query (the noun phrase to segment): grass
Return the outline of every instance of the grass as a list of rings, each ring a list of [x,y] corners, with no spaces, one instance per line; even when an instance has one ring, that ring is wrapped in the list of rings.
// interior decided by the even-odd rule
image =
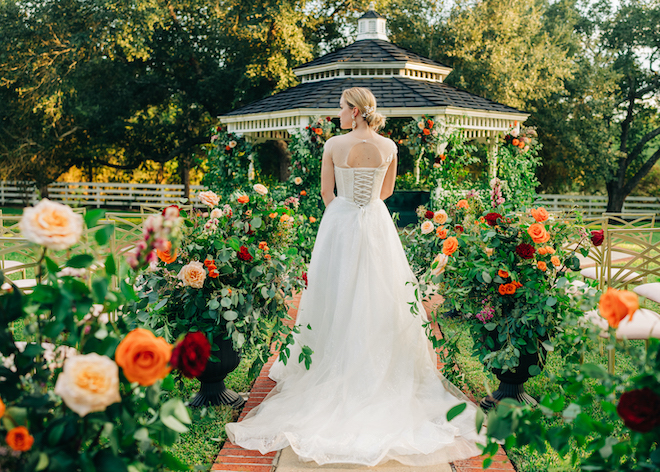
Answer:
[[[498,386],[498,381],[492,373],[485,370],[483,365],[473,353],[473,341],[466,326],[458,319],[442,318],[442,331],[448,336],[460,333],[459,350],[456,356],[462,375],[463,387],[479,400]],[[548,447],[548,452],[543,454],[526,447],[507,449],[508,455],[518,472],[563,471],[579,471],[579,464],[571,464],[570,454],[563,458]],[[561,393],[561,386],[552,380],[553,375],[557,375],[567,366],[559,354],[552,352],[547,355],[547,361],[542,375],[531,378],[525,383],[525,391],[537,399],[548,393]],[[599,341],[590,341],[588,352],[585,358],[585,363],[607,365],[607,356],[604,349],[602,355]],[[633,359],[617,351],[616,364],[616,373],[635,374]],[[596,419],[605,416],[599,405],[595,405],[583,411]],[[561,426],[562,422],[559,418],[548,419],[544,417],[545,427]],[[590,453],[573,442],[572,450],[577,452],[578,457],[585,457]],[[628,341],[633,344],[643,345],[645,341]]]
[[[226,439],[225,425],[230,422],[238,420],[239,411],[226,406],[203,408],[190,408],[192,422],[187,433],[181,434],[178,442],[168,450],[180,460],[199,470],[209,471],[212,465]],[[248,372],[255,358],[254,353],[247,352],[243,357],[237,369],[230,373],[225,380],[225,384],[229,389],[239,392],[249,392],[252,382],[248,377]],[[199,380],[182,378],[177,384],[172,396],[181,398],[185,401],[189,401],[198,391],[200,384]]]

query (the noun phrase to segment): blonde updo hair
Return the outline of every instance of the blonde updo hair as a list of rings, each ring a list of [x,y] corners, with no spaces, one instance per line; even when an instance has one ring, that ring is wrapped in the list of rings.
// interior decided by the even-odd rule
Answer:
[[[385,124],[385,117],[376,111],[376,99],[372,92],[369,89],[360,87],[355,87],[346,89],[341,93],[346,103],[349,107],[357,107],[369,127],[377,131],[381,129]]]

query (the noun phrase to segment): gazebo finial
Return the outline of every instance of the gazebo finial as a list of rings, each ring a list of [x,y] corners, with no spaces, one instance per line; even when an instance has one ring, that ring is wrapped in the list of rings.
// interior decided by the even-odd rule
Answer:
[[[375,6],[374,2],[369,3],[368,11],[363,16],[358,19],[358,32],[357,41],[364,40],[380,40],[389,41],[387,34],[386,19],[374,10]]]

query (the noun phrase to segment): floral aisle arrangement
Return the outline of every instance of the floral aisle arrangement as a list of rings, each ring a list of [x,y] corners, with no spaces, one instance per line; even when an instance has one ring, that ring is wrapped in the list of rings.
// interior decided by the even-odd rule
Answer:
[[[106,313],[112,313],[128,300],[136,298],[131,280],[121,276],[118,290],[111,290],[110,278],[118,274],[118,262],[106,247],[112,226],[103,227],[91,235],[106,258],[100,259],[89,253],[76,253],[75,246],[88,228],[94,227],[103,213],[99,211],[88,212],[84,218],[67,207],[44,199],[36,207],[26,209],[20,224],[23,236],[40,247],[41,258],[36,268],[43,281],[26,295],[0,272],[0,282],[7,282],[11,288],[0,292],[0,352],[4,361],[0,366],[0,469],[17,471],[111,470],[115,471],[184,470],[189,468],[163,449],[175,442],[190,420],[187,409],[179,398],[161,402],[161,392],[175,387],[170,372],[173,368],[189,368],[181,359],[173,363],[172,353],[178,349],[149,331],[140,329],[129,332],[122,320],[108,324]],[[162,244],[165,236],[176,232],[173,217],[168,220],[168,230],[160,229],[145,233],[134,266],[137,271],[146,264],[156,244]],[[208,357],[200,356],[194,363],[194,368],[202,368]]]
[[[289,245],[301,223],[289,201],[279,204],[270,199],[267,187],[257,183],[249,193],[236,192],[227,203],[221,204],[218,196],[210,191],[199,194],[200,201],[208,206],[209,212],[188,217],[181,246],[178,250],[158,251],[159,263],[141,278],[138,302],[128,308],[135,318],[135,322],[151,329],[172,342],[193,326],[213,343],[214,356],[222,347],[223,340],[228,339],[235,352],[239,352],[248,346],[258,352],[252,374],[256,373],[269,356],[270,343],[275,340],[281,346],[280,357],[286,362],[294,328],[289,328],[286,299],[305,287],[304,267],[296,247]],[[310,364],[311,351],[303,346],[300,360]]]
[[[504,441],[506,446],[529,445],[532,449],[544,453],[549,447],[562,457],[569,457],[576,470],[593,471],[625,471],[660,470],[660,340],[651,338],[647,347],[616,339],[615,330],[621,320],[628,317],[632,318],[638,306],[637,294],[611,289],[600,297],[599,311],[609,324],[609,346],[628,353],[631,360],[636,363],[637,375],[611,374],[602,365],[588,364],[573,366],[558,375],[564,393],[543,395],[538,408],[532,408],[505,399],[488,414],[488,434],[491,444],[486,448],[494,454],[498,447],[495,441]],[[583,334],[597,343],[601,333],[601,328],[593,326]],[[571,445],[574,441],[589,454],[585,457],[579,457]],[[552,421],[552,427],[546,426],[543,416]],[[600,414],[594,414],[593,405],[599,405]]]
[[[254,184],[260,173],[258,161],[255,157],[252,145],[243,137],[227,131],[223,126],[218,126],[211,129],[211,144],[207,149],[208,169],[202,180],[202,184],[226,199],[236,190]]]
[[[491,193],[495,195],[493,208],[495,208],[505,200],[515,208],[530,208],[536,197],[536,189],[539,183],[536,177],[536,169],[541,163],[538,153],[541,146],[537,138],[537,134],[534,128],[523,128],[518,132],[514,129],[504,136],[498,145],[495,157],[496,162],[497,174],[490,182]]]
[[[520,382],[504,382],[522,385],[526,377],[540,374],[545,352],[554,350],[553,337],[560,328],[562,321],[571,314],[582,313],[585,301],[570,295],[566,290],[568,270],[579,268],[579,262],[573,253],[563,250],[567,240],[580,240],[578,247],[588,240],[586,233],[567,221],[550,215],[544,208],[535,208],[522,215],[504,215],[493,212],[487,213],[471,224],[460,234],[448,234],[439,253],[429,267],[426,280],[441,285],[442,294],[469,325],[474,342],[475,352],[487,368],[491,369],[499,376],[509,373],[521,377]],[[519,396],[521,400],[533,402],[521,389]],[[435,340],[441,345],[457,341]]]

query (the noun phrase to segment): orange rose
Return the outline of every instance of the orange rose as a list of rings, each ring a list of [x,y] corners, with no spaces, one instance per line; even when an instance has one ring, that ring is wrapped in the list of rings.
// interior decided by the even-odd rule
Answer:
[[[321,135],[323,132],[324,131],[320,128],[314,128],[314,132],[318,135]]]
[[[5,411],[6,408],[4,403],[0,397],[0,417],[1,419],[4,415]]]
[[[173,347],[162,338],[155,336],[152,332],[142,328],[137,328],[130,332],[119,344],[115,353],[115,361],[123,370],[125,377],[131,382],[137,382],[141,385],[148,386],[167,376],[171,369],[168,365]]]
[[[543,243],[547,242],[550,238],[549,234],[546,230],[544,226],[538,223],[534,223],[529,227],[527,231],[530,236],[535,243]]]
[[[629,291],[622,290],[620,291],[612,288],[608,288],[607,292],[601,295],[599,306],[600,313],[608,322],[613,328],[617,328],[620,322],[628,315],[632,321],[633,313],[638,310],[639,306],[637,294]]]
[[[501,269],[499,271],[498,269],[498,274],[501,278],[505,278],[504,279],[509,277],[509,273],[506,271]]]
[[[519,288],[520,288],[524,285],[518,281],[513,281],[512,283],[516,289]]]
[[[436,231],[436,235],[437,237],[442,239],[446,239],[448,235],[448,230],[442,227],[438,227]]]
[[[515,138],[512,141],[512,145],[514,146],[518,146],[519,144],[519,140]]]
[[[249,196],[245,195],[242,195],[237,199],[238,203],[242,203],[242,204],[250,202],[249,201]]]
[[[540,255],[544,255],[547,254],[547,250],[546,247],[540,247],[539,249],[538,247],[538,252]]]
[[[538,269],[539,269],[542,271],[546,271],[547,269],[547,264],[543,261],[538,261],[537,264]]]
[[[308,193],[304,190],[303,189],[300,193],[301,196],[306,196],[307,194]]]
[[[553,255],[551,254],[555,254],[555,249],[549,246],[547,246],[545,247],[547,254]]]
[[[270,212],[269,217],[275,219],[273,218],[277,218],[278,214],[276,213],[271,213]]]
[[[434,121],[429,119],[428,118],[427,123],[428,127],[431,128],[434,126]]]
[[[448,256],[453,254],[458,248],[458,241],[456,237],[450,237],[443,241],[443,248],[442,250],[443,254],[448,255]]]
[[[541,223],[549,219],[549,214],[545,208],[541,207],[537,209],[532,208],[530,211],[532,216],[537,222]]]
[[[163,251],[156,249],[156,253],[159,259],[165,263],[168,264],[175,262],[178,256],[178,253],[176,249],[173,252],[171,251],[172,245],[170,241],[166,242],[167,249]]]
[[[460,208],[464,209],[468,209],[469,207],[468,201],[464,199],[462,199],[457,202],[457,207]]]
[[[512,283],[509,283],[505,284],[501,284],[498,289],[499,293],[502,295],[511,295],[515,294],[516,290],[516,286]]]
[[[264,257],[265,260],[270,260],[271,258],[270,254],[265,254]]]
[[[555,267],[559,267],[561,264],[560,259],[556,256],[552,256],[551,258],[551,262]]]
[[[423,134],[426,135],[430,135],[430,130],[426,128],[423,130]]]
[[[309,217],[309,221],[310,223],[314,223],[318,220],[315,217],[311,216]]]
[[[260,250],[261,249],[264,250],[268,250],[268,246],[266,241],[261,241],[258,246]]]
[[[12,449],[16,451],[26,451],[30,450],[33,444],[34,440],[33,436],[30,435],[26,427],[22,426],[18,426],[10,430],[6,436],[6,442],[8,446]]]

